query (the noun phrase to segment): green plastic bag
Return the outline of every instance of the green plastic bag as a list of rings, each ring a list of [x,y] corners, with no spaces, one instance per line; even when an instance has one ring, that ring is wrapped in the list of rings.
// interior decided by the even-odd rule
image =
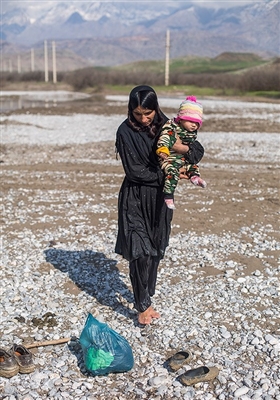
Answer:
[[[87,320],[80,336],[80,343],[83,351],[85,367],[90,372],[95,375],[105,375],[109,373],[124,372],[129,371],[134,366],[134,359],[131,347],[125,338],[112,329],[106,324],[99,321],[92,316],[92,314],[88,314]]]

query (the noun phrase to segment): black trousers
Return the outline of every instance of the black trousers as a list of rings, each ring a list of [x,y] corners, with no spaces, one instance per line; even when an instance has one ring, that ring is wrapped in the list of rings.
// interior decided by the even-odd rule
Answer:
[[[135,308],[140,312],[143,312],[148,309],[151,305],[151,298],[155,293],[156,282],[157,278],[157,274],[160,258],[156,257],[147,256],[131,261],[129,264],[130,274],[130,278],[133,290],[135,304]]]

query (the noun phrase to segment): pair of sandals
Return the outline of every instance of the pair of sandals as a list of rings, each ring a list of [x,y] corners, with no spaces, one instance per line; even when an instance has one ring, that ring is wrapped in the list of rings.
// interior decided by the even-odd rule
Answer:
[[[200,366],[199,368],[191,369],[178,376],[178,379],[183,385],[188,386],[193,385],[200,382],[205,382],[214,380],[219,374],[219,368],[215,367]],[[171,370],[174,372],[178,370],[186,364],[190,362],[193,358],[191,352],[187,351],[179,351],[167,360],[167,362]]]

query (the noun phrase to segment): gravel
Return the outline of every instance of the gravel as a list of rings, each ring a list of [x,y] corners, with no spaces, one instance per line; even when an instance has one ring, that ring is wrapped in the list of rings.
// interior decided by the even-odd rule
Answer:
[[[244,220],[244,226],[237,232],[225,231],[200,235],[195,232],[172,234],[168,250],[159,272],[157,288],[153,301],[162,317],[150,326],[139,328],[125,261],[114,253],[117,225],[115,219],[111,220],[106,207],[89,202],[88,207],[100,213],[104,229],[96,229],[76,217],[74,205],[79,204],[79,195],[70,194],[55,188],[46,192],[37,191],[37,197],[30,198],[30,203],[15,203],[16,193],[12,187],[4,203],[4,215],[6,228],[19,221],[18,228],[3,238],[1,277],[1,347],[8,349],[14,343],[28,343],[71,337],[69,343],[33,349],[36,371],[28,375],[19,374],[9,379],[0,378],[1,400],[62,399],[88,400],[99,399],[166,399],[227,400],[231,399],[280,400],[280,334],[279,279],[280,275],[279,256],[279,230],[264,221],[250,223]],[[49,116],[18,115],[3,118],[25,125],[6,125],[2,133],[3,143],[56,144],[80,144],[103,140],[113,140],[116,127],[124,117],[116,114],[111,117],[78,114],[70,116]],[[89,312],[127,339],[133,350],[135,364],[130,372],[95,377],[86,371],[79,339]],[[279,133],[261,135],[257,132],[236,138],[236,134],[219,132],[213,141],[211,132],[205,132],[203,138],[204,147],[223,148],[216,156],[226,162],[237,159],[245,160],[252,150],[255,161],[279,163],[279,151],[276,145]],[[184,386],[177,380],[178,375],[187,370],[202,365],[219,367],[220,373],[215,381],[196,384],[190,387]],[[188,349],[193,353],[191,364],[174,373],[169,370],[165,361],[175,352]],[[62,224],[46,213],[41,204],[42,199],[55,206],[58,199],[62,200],[61,217],[67,224]],[[260,115],[265,106],[261,103],[243,103],[241,112]],[[32,220],[27,227],[28,213],[31,208],[42,228],[32,231]],[[235,107],[232,102],[223,102],[219,106],[224,113]],[[252,264],[249,272],[243,267],[242,257],[249,259]],[[117,188],[112,188],[112,197],[115,201],[111,211],[116,212]],[[277,119],[277,105],[266,106]],[[255,266],[256,260],[262,262],[262,269]],[[212,275],[205,267],[216,269]],[[78,231],[82,240],[75,240]],[[248,144],[251,139],[257,146]]]

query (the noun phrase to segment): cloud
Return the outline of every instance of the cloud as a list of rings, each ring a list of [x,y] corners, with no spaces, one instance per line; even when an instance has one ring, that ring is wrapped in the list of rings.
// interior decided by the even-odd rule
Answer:
[[[77,3],[77,5],[84,3],[91,3],[95,1],[68,1],[50,0],[46,1],[26,0],[2,0],[1,5],[2,13],[12,10],[16,8],[28,8],[28,12],[32,14],[38,12],[38,10],[42,10],[49,9],[53,6],[59,3]],[[215,0],[217,1],[209,0],[188,0],[183,2],[186,4],[193,4],[198,5],[202,7],[217,8],[227,8],[237,6],[243,6],[249,4],[253,4],[257,2],[263,2],[260,0]],[[124,1],[114,0],[109,1],[105,0],[100,0],[99,3],[113,3],[134,2],[137,8],[137,3],[150,3],[154,4],[158,2],[162,5],[166,2],[167,3],[181,3],[183,0],[169,0],[165,1],[159,0],[148,1],[144,0],[141,1],[129,0]]]
[[[193,0],[192,2],[193,4],[198,5],[202,7],[217,8],[228,8],[242,6],[250,4],[255,4],[257,0],[228,0],[230,1],[222,0],[218,0],[214,1],[210,0]]]
[[[44,1],[24,0],[11,0],[7,1],[3,0],[1,2],[1,9],[2,13],[5,12],[10,11],[17,8],[27,8],[32,10],[38,10],[52,7],[58,1]]]

